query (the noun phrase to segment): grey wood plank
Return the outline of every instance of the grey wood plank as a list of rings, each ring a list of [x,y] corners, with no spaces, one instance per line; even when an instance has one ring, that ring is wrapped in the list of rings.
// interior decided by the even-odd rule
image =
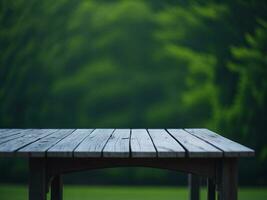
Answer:
[[[24,129],[0,129],[0,135],[4,133],[15,131],[22,130]]]
[[[204,141],[185,131],[182,129],[168,129],[167,131],[187,150],[187,153],[189,157],[221,157],[223,156],[223,152],[220,150],[211,145]]]
[[[24,132],[28,131],[29,130],[31,129],[25,129],[21,130],[17,131],[19,130],[15,131],[13,131],[12,134],[4,136],[0,138],[0,144],[2,144],[9,141],[19,138],[19,137],[23,136]]]
[[[25,131],[25,129],[10,129],[1,133],[0,134],[0,139],[2,139],[13,135],[20,134],[20,133]],[[28,130],[27,128],[26,130]]]
[[[52,148],[48,149],[47,154],[48,157],[72,157],[74,149],[94,130],[92,129],[77,129],[70,135],[66,137],[55,145]]]
[[[45,157],[46,153],[47,150],[54,145],[64,138],[72,133],[76,129],[60,129],[54,133],[43,138],[19,150],[18,152],[21,156],[25,156],[26,155],[32,157]]]
[[[185,151],[183,147],[168,133],[163,129],[148,129],[148,131],[153,142],[155,146],[157,151],[158,157],[185,157]]]
[[[17,135],[13,135],[2,138],[0,138],[0,145],[11,140],[19,138],[21,135],[22,134],[15,134]]]
[[[95,129],[91,134],[82,141],[74,151],[74,157],[101,157],[102,151],[109,138],[110,138],[114,130],[115,129]]]
[[[130,129],[116,129],[111,136],[106,144],[106,145],[103,150],[103,156],[106,157],[118,157],[122,158],[129,157],[130,155]]]
[[[10,131],[11,133],[13,129],[0,129],[0,138],[5,136],[6,134],[7,136]]]
[[[1,134],[2,133],[9,131],[11,129],[7,129],[1,128],[0,131],[0,136]]]
[[[156,157],[157,155],[157,153],[154,146],[152,141],[146,129],[132,129],[131,132],[131,136],[130,145],[131,149],[132,157]]]
[[[0,155],[8,156],[13,155],[17,154],[16,153],[15,151],[26,146],[27,145],[32,143],[56,131],[56,129],[28,129],[23,132],[23,133],[19,135],[19,137],[12,140],[10,140],[0,145]]]
[[[207,129],[185,129],[185,130],[199,138],[209,143],[222,150],[225,157],[242,157],[253,156],[254,154],[254,150],[251,149],[242,145],[217,134]]]

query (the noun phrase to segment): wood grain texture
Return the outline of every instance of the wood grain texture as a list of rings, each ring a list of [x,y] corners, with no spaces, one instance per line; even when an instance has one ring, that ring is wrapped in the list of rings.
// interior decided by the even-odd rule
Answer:
[[[5,131],[1,133],[0,134],[0,139],[4,139],[4,138],[19,134],[21,134],[21,133],[26,131],[30,129],[10,129],[12,130]]]
[[[23,132],[18,138],[11,140],[8,141],[0,146],[0,155],[4,155],[8,156],[15,155],[17,150],[26,146],[27,145],[32,143],[56,131],[56,129],[30,129],[28,130]]]
[[[204,141],[185,131],[182,129],[168,129],[167,131],[185,148],[189,157],[221,157],[223,156],[223,152],[220,150],[211,145]]]
[[[80,143],[76,149],[74,151],[74,157],[101,157],[102,151],[106,143],[111,136],[114,130],[115,129],[95,129],[84,141]]]
[[[18,134],[22,131],[24,131],[24,129],[3,129],[1,130],[0,131],[0,138],[2,138],[16,134]]]
[[[26,156],[27,155],[33,157],[45,157],[46,153],[46,151],[57,143],[64,138],[72,133],[75,129],[60,129],[54,133],[43,138],[19,150],[18,153],[19,154],[22,156]]]
[[[19,130],[15,130],[11,132],[9,132],[9,135],[4,135],[1,137],[0,138],[0,143],[1,145],[6,142],[22,137],[24,132],[29,131],[27,130],[32,130],[30,129],[21,129]]]
[[[163,158],[180,157],[201,157],[205,158],[234,157],[246,157],[255,155],[253,150],[226,138],[206,129],[152,129],[147,130],[143,129],[95,129],[93,132],[92,129],[61,129],[0,129],[0,156],[15,156],[42,157],[46,156],[51,157],[111,157],[126,158],[130,157],[137,158],[152,158],[159,157]]]
[[[251,149],[235,142],[228,139],[207,129],[184,129],[188,132],[197,137],[222,150],[225,157],[243,157],[254,156],[254,150]]]
[[[49,149],[48,148],[47,155],[49,157],[71,157],[73,156],[73,152],[78,145],[94,130],[92,129],[77,129],[70,135],[66,137],[59,142],[55,145]]]
[[[0,129],[0,137],[6,133],[10,132],[14,130],[17,130],[15,129]]]
[[[157,153],[154,146],[152,141],[146,129],[132,129],[131,132],[131,136],[130,145],[131,149],[132,157],[140,157],[138,158],[147,157],[156,157],[157,155]]]
[[[185,149],[167,132],[163,129],[148,129],[148,131],[153,142],[155,146],[157,151],[158,157],[185,157]]]
[[[103,156],[106,157],[115,157],[126,158],[130,156],[130,129],[116,129],[113,133],[111,137],[109,139],[106,145],[103,150]]]

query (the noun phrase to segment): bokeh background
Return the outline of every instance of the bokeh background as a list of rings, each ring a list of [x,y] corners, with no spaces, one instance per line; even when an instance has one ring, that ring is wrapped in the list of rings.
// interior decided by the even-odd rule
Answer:
[[[240,164],[240,185],[267,185],[267,135],[266,131],[267,113],[267,2],[259,0],[227,0],[223,1],[209,0],[163,0],[44,0],[40,1],[30,0],[0,0],[0,128],[87,128],[96,127],[165,128],[206,127],[257,150],[255,158],[242,160]],[[172,172],[139,168],[102,170],[74,174],[66,177],[66,183],[85,184],[161,184],[170,185],[186,183],[186,177]],[[0,183],[27,183],[27,161],[20,159],[6,159],[0,158]]]

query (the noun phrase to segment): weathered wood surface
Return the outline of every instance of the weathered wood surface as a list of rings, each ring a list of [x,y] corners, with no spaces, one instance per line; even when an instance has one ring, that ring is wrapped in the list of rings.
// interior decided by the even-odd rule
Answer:
[[[74,156],[77,157],[101,157],[102,151],[109,138],[110,138],[114,130],[115,129],[96,129],[74,150]]]
[[[207,129],[186,129],[186,131],[203,140],[223,151],[225,157],[240,157],[245,156],[245,157],[254,155],[254,150],[251,149],[240,144],[230,140],[211,131]]]
[[[234,157],[242,157],[255,155],[253,150],[219,135],[206,129],[142,129],[57,129],[0,129],[0,156],[10,156],[45,157],[92,157],[145,158],[163,158],[190,157],[194,158],[199,157],[207,158]]]
[[[12,155],[16,153],[16,149],[17,150],[26,146],[50,134],[54,133],[57,129],[30,129],[26,131],[25,131],[21,134],[20,134],[18,138],[14,140],[10,140],[4,143],[0,146],[0,155],[5,155],[5,154],[9,155],[10,154]]]
[[[2,134],[0,137],[0,144],[2,144],[9,141],[19,138],[23,135],[23,133],[31,129],[25,129],[23,130],[21,129],[17,129],[12,131],[5,133],[7,134]]]
[[[23,155],[29,155],[33,157],[43,157],[46,155],[46,151],[51,147],[70,134],[75,130],[73,129],[61,129],[50,135],[49,135],[27,146],[19,150],[18,152]]]
[[[113,133],[111,137],[109,139],[103,151],[103,156],[106,157],[129,157],[130,155],[130,129],[116,129]]]
[[[2,138],[12,135],[20,133],[20,131],[23,131],[23,129],[1,129],[0,132],[0,138]]]
[[[49,157],[72,157],[74,149],[94,130],[92,129],[78,129],[73,132],[73,133],[66,137],[49,149],[48,148],[47,155]]]
[[[163,129],[148,129],[148,131],[155,146],[157,151],[158,157],[184,157],[185,155],[185,149],[170,135]]]
[[[5,132],[7,131],[14,130],[12,129],[0,129],[0,134]]]
[[[221,157],[223,156],[223,152],[220,150],[211,145],[204,141],[194,136],[187,132],[182,129],[168,129],[168,131],[176,140],[180,142],[180,143],[186,150],[189,157]]]
[[[154,146],[152,141],[146,129],[132,129],[131,132],[131,136],[130,145],[131,149],[132,157],[156,157],[157,155],[157,153]]]

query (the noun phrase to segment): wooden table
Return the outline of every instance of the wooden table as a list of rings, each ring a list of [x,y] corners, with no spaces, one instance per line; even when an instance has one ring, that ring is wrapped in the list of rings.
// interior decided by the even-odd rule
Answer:
[[[219,135],[207,129],[0,129],[0,156],[12,156],[25,157],[29,159],[29,200],[45,200],[51,184],[51,200],[62,200],[62,189],[63,191],[61,174],[77,171],[103,168],[127,166],[139,166],[181,171],[190,174],[190,199],[195,200],[199,199],[199,187],[198,176],[206,177],[208,185],[208,200],[214,200],[216,191],[217,190],[219,200],[237,200],[238,176],[237,163],[237,159],[241,157],[247,157],[255,155],[253,150]]]

